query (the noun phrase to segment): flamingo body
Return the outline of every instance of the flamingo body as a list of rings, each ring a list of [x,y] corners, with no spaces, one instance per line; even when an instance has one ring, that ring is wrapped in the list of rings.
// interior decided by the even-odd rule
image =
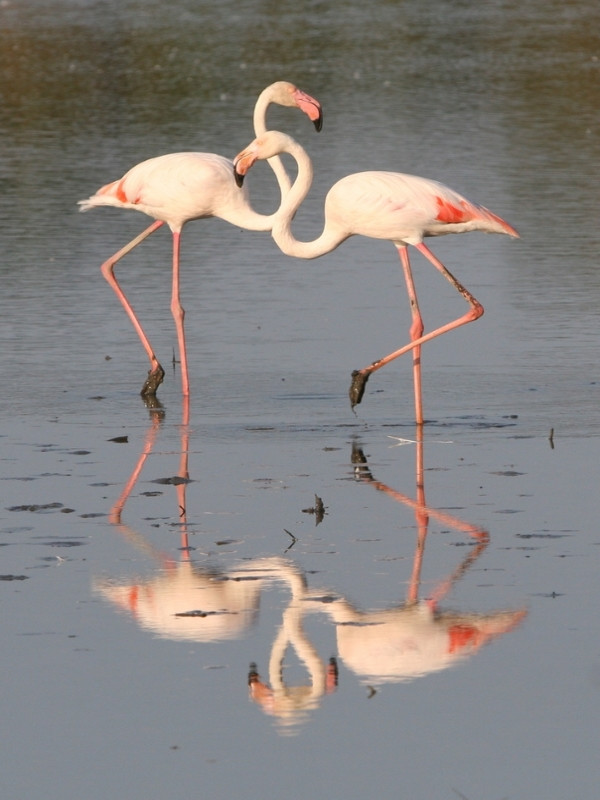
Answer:
[[[213,153],[191,152],[169,154],[149,159],[134,166],[120,179],[101,187],[95,195],[80,203],[81,211],[100,206],[110,206],[139,211],[157,220],[167,223],[172,232],[180,232],[186,222],[200,218],[218,217],[234,224],[255,225],[269,231],[270,219],[267,215],[257,214],[251,208],[247,191],[236,186],[233,176],[233,164],[231,160]]]
[[[518,238],[518,232],[500,217],[437,181],[401,173],[382,171],[361,172],[349,175],[337,182],[326,195],[324,211],[325,221],[321,235],[311,242],[297,241],[291,230],[291,221],[309,191],[312,181],[312,164],[305,150],[290,137],[277,131],[269,131],[257,138],[233,160],[236,179],[241,186],[245,175],[255,162],[282,153],[289,153],[297,161],[298,173],[293,186],[282,202],[272,229],[273,238],[284,253],[293,257],[312,259],[332,251],[351,235],[359,235],[392,241],[400,256],[408,293],[411,311],[410,343],[362,369],[353,371],[349,394],[352,407],[361,402],[367,380],[372,373],[410,350],[413,350],[413,372],[416,422],[423,423],[421,379],[421,344],[478,318],[483,314],[483,307],[451,273],[423,242],[426,237],[473,231],[505,234]],[[469,311],[461,317],[424,335],[424,327],[419,308],[408,252],[408,245],[413,245],[447,279],[469,304]]]
[[[475,204],[440,182],[408,174],[383,171],[368,171],[349,175],[337,182],[328,192],[325,202],[325,229],[336,228],[347,236],[358,235],[392,241],[397,244],[418,245],[426,237],[473,231],[479,231],[517,235],[515,230],[500,218],[482,206]]]
[[[337,651],[345,666],[361,677],[363,682],[373,684],[407,681],[449,668],[472,655],[492,640],[511,631],[525,618],[527,611],[523,609],[512,611],[497,611],[487,614],[469,614],[433,611],[427,601],[379,611],[362,612],[355,609],[346,601],[341,600],[332,604],[326,609],[336,624]]]
[[[189,396],[189,383],[184,326],[184,313],[179,297],[180,235],[185,222],[210,217],[219,217],[232,224],[252,230],[266,231],[271,229],[276,216],[256,213],[250,205],[248,194],[236,185],[231,161],[217,154],[198,152],[179,152],[148,159],[134,166],[121,178],[102,187],[93,196],[79,202],[81,212],[104,205],[139,211],[153,218],[153,224],[101,265],[102,274],[114,290],[130,319],[150,360],[150,370],[141,392],[143,396],[152,397],[163,379],[164,372],[133,308],[114,275],[114,268],[117,262],[166,222],[173,235],[172,286],[171,310],[175,321],[180,355],[183,396]],[[322,112],[319,102],[289,82],[279,81],[266,88],[259,96],[254,111],[254,127],[257,134],[266,131],[266,112],[270,103],[301,109],[320,131],[322,124]],[[269,161],[276,177],[282,197],[290,190],[291,182],[278,156]]]

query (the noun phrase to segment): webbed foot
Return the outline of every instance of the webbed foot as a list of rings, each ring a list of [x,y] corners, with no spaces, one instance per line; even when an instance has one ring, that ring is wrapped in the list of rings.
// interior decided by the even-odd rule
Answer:
[[[157,366],[153,369],[149,370],[148,375],[140,393],[144,398],[154,397],[158,388],[163,381],[165,373],[161,365],[157,363]]]
[[[354,370],[352,373],[352,379],[349,391],[349,396],[352,409],[361,402],[370,373],[366,373],[360,370]]]

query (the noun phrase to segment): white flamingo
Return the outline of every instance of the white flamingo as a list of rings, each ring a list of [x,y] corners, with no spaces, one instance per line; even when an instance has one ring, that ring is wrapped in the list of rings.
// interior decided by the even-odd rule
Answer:
[[[179,276],[180,236],[184,224],[191,220],[209,217],[219,217],[237,226],[258,231],[270,230],[275,216],[259,214],[251,208],[247,192],[240,192],[234,181],[231,161],[214,153],[183,152],[164,155],[141,162],[128,171],[122,178],[104,186],[88,199],[79,202],[80,210],[85,211],[98,206],[112,206],[140,211],[156,221],[101,265],[102,274],[113,289],[128,315],[150,360],[150,370],[141,392],[144,397],[153,397],[164,376],[164,371],[130,303],[113,273],[117,262],[165,223],[170,227],[173,238],[172,295],[171,308],[176,327],[181,365],[183,396],[189,395],[189,381],[184,328],[184,312],[180,300]],[[254,111],[254,128],[257,136],[266,131],[266,110],[271,103],[298,108],[304,112],[320,131],[322,124],[322,112],[319,102],[289,82],[279,81],[268,86],[259,96]],[[283,197],[290,187],[290,181],[279,157],[269,162],[274,171]]]
[[[328,192],[324,206],[325,222],[322,234],[311,242],[297,241],[291,230],[291,220],[310,189],[313,174],[311,161],[303,148],[293,138],[277,131],[269,131],[254,140],[234,161],[237,182],[241,185],[244,176],[255,162],[282,153],[289,153],[298,163],[298,174],[293,186],[281,205],[271,234],[284,254],[305,259],[316,258],[333,250],[351,235],[359,235],[391,241],[399,251],[411,307],[410,343],[362,369],[353,372],[350,393],[352,407],[360,403],[370,374],[412,349],[416,418],[417,423],[423,423],[420,353],[421,344],[480,317],[484,308],[448,270],[423,242],[425,237],[473,231],[507,234],[518,238],[517,230],[487,209],[472,202],[440,182],[405,174],[382,171],[374,171],[351,174],[338,181]],[[420,313],[407,248],[412,244],[450,282],[471,306],[463,316],[424,335],[422,318]]]

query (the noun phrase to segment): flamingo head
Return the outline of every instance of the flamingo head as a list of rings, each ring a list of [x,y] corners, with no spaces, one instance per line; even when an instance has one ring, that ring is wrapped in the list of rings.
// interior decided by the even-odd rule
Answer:
[[[270,86],[268,89],[271,102],[284,106],[298,108],[306,114],[313,123],[317,131],[322,130],[323,120],[323,113],[321,105],[318,100],[289,82],[285,81],[278,81]]]
[[[242,151],[236,156],[233,162],[236,184],[241,188],[245,176],[254,163],[259,160],[266,160],[283,152],[289,152],[289,148],[294,146],[294,140],[286,134],[276,131],[268,131],[255,139]]]

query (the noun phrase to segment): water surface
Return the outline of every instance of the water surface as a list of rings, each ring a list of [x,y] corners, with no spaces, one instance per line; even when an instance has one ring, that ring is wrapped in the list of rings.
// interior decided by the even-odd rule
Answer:
[[[599,414],[597,165],[599,161],[597,3],[389,4],[191,3],[81,2],[39,1],[0,7],[0,134],[2,414],[0,456],[4,691],[2,788],[7,797],[222,797],[534,798],[597,797],[596,734],[599,707],[597,494]],[[393,246],[357,237],[314,263],[283,258],[270,239],[212,220],[189,224],[183,235],[183,278],[192,390],[188,425],[182,409],[169,302],[169,232],[160,230],[116,269],[167,370],[158,408],[146,409],[137,395],[148,368],[140,345],[98,266],[147,224],[140,215],[105,208],[82,216],[75,203],[147,156],[193,148],[233,156],[250,141],[253,99],[276,79],[290,79],[322,101],[326,126],[318,136],[298,113],[274,108],[270,121],[301,140],[316,164],[314,188],[294,223],[298,237],[313,238],[322,230],[322,198],[335,179],[361,169],[393,169],[438,178],[517,226],[522,239],[473,235],[439,239],[432,248],[487,308],[483,319],[423,348],[425,443],[415,444],[410,362],[401,360],[373,376],[355,415],[346,398],[350,372],[406,342],[410,314]],[[463,302],[416,253],[413,260],[425,323],[430,328],[463,314]],[[269,170],[256,167],[249,179],[257,207],[266,211],[277,204]]]

